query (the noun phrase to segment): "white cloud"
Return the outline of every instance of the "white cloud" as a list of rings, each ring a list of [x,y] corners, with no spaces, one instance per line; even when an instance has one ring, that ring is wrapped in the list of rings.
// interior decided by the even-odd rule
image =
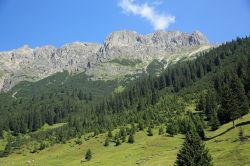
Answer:
[[[170,24],[175,22],[175,17],[167,14],[160,13],[156,10],[154,6],[147,4],[149,3],[140,4],[136,4],[134,0],[120,0],[119,5],[123,10],[125,12],[129,14],[131,13],[135,15],[138,15],[148,20],[153,26],[155,30],[163,30],[169,27]]]

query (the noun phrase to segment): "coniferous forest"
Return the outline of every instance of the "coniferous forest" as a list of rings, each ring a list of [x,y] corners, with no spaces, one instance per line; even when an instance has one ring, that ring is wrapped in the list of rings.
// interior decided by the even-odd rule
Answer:
[[[136,143],[135,134],[140,131],[146,131],[149,137],[157,134],[162,135],[166,134],[171,137],[181,134],[185,136],[183,143],[177,155],[175,165],[213,165],[213,159],[205,143],[209,139],[204,130],[208,128],[215,132],[222,125],[230,122],[232,128],[238,127],[237,120],[249,113],[250,87],[250,36],[231,41],[201,53],[194,60],[185,60],[172,64],[158,76],[151,74],[143,74],[138,78],[128,81],[130,77],[122,81],[92,81],[83,73],[73,77],[66,71],[62,72],[40,81],[33,83],[22,82],[9,92],[0,94],[0,141],[5,135],[9,135],[9,139],[0,153],[1,157],[6,157],[35,140],[36,144],[30,151],[34,153],[40,151],[56,144],[64,144],[76,137],[76,144],[82,144],[81,136],[92,132],[94,137],[104,133],[108,133],[103,144],[107,149],[113,143],[117,146],[127,143],[132,145]],[[89,149],[82,157],[89,161],[94,159],[94,153]],[[41,130],[44,125],[52,126],[57,124],[61,126],[48,130]],[[48,80],[57,80],[49,87],[43,86]],[[123,91],[114,93],[114,89],[118,86],[125,87]],[[14,98],[10,95],[22,87],[18,96]],[[61,81],[66,77],[71,77],[69,81],[62,85]],[[193,110],[186,108],[191,102],[196,106]],[[160,126],[158,133],[153,132],[156,126]],[[242,136],[242,140],[247,138]]]

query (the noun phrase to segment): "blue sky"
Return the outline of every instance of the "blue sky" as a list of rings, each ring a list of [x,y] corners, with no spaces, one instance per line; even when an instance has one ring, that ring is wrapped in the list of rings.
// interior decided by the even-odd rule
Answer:
[[[250,4],[249,0],[0,0],[0,50],[2,51],[17,48],[27,44],[32,47],[47,45],[52,45],[59,47],[64,44],[75,41],[97,42],[102,43],[105,39],[107,35],[113,31],[124,29],[136,31],[139,33],[146,34],[159,29],[184,31],[189,33],[195,30],[199,30],[205,34],[211,42],[218,43],[230,40],[238,36],[243,36],[250,35]]]

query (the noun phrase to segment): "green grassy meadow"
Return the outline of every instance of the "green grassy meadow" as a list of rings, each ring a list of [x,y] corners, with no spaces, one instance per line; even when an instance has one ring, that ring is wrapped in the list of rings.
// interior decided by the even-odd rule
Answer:
[[[0,158],[0,166],[21,166],[25,165],[38,166],[60,166],[64,165],[66,166],[70,165],[98,166],[102,165],[107,166],[113,165],[130,166],[138,165],[149,166],[173,165],[176,159],[176,156],[181,145],[184,140],[184,135],[178,135],[170,138],[168,135],[158,135],[158,127],[153,128],[154,136],[147,136],[146,130],[135,133],[135,144],[123,143],[119,146],[116,146],[112,141],[108,147],[104,147],[103,145],[107,134],[101,134],[95,137],[89,137],[90,134],[82,136],[83,143],[79,145],[75,143],[74,139],[69,141],[65,144],[57,144],[36,153],[31,153],[28,151],[24,151],[20,154],[13,153],[9,156],[4,158]],[[208,139],[205,143],[208,148],[213,158],[214,165],[223,166],[250,165],[250,113],[237,121],[237,128],[232,128],[232,123],[225,124],[215,131],[206,130],[206,134]],[[249,138],[244,142],[240,142],[238,138],[239,128],[243,129],[245,137]],[[92,157],[91,161],[85,161],[84,158],[85,152],[90,148],[92,152]]]

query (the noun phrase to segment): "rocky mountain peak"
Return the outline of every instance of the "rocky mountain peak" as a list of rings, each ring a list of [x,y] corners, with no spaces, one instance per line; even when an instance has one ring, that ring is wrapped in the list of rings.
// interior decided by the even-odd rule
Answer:
[[[153,33],[145,35],[139,34],[132,31],[122,30],[111,33],[106,39],[103,45],[95,43],[77,42],[66,44],[59,48],[55,48],[54,46],[45,46],[32,49],[28,45],[11,51],[0,52],[0,90],[4,91],[8,90],[19,82],[25,80],[30,81],[35,81],[49,76],[57,72],[67,70],[73,73],[85,72],[90,75],[96,75],[95,68],[114,59],[120,59],[139,60],[143,62],[149,62],[155,59],[171,59],[172,55],[177,53],[184,49],[195,46],[209,45],[209,43],[205,36],[200,32],[196,31],[191,34],[175,31],[157,31]],[[121,70],[121,66],[115,69],[111,68],[105,69],[106,71]],[[137,72],[132,70],[132,68],[130,73]]]
[[[135,32],[131,31],[124,30],[120,31],[114,32],[109,35],[104,43],[104,46],[109,49],[113,47],[122,47],[140,45],[156,45],[164,47],[171,46],[171,45],[182,46],[196,45],[209,44],[208,40],[207,39],[201,32],[197,31],[195,31],[191,34],[181,32],[177,31],[169,31],[167,32],[162,30],[146,35],[139,34]]]
[[[136,32],[124,30],[120,30],[122,31],[117,31],[110,34],[106,39],[104,43],[105,47],[110,48],[118,46],[119,47],[126,46],[130,46],[136,44],[138,42],[137,39],[139,36]]]
[[[190,41],[192,44],[201,44],[199,45],[204,44],[209,44],[209,42],[207,38],[206,38],[204,34],[197,30],[195,31],[191,34]]]

